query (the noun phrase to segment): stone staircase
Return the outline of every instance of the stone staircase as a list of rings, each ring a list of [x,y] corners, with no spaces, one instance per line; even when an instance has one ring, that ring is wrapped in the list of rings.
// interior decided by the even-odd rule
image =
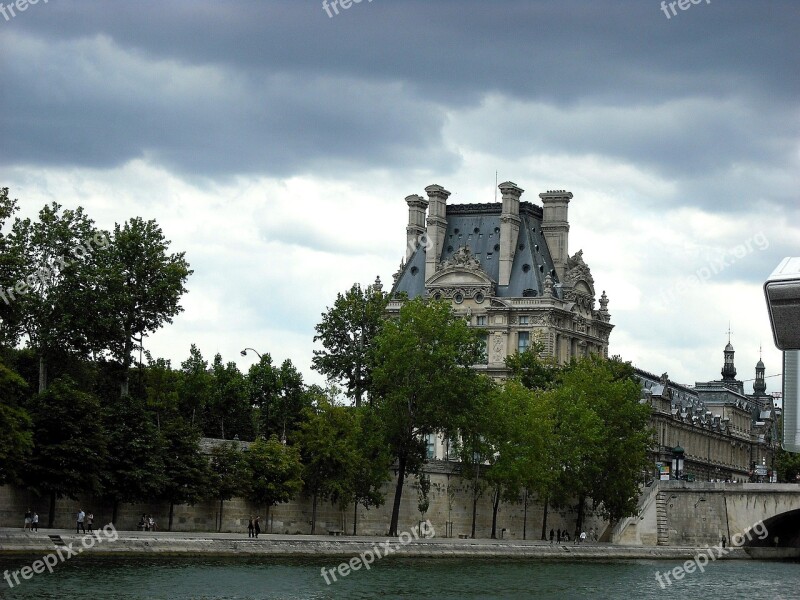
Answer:
[[[656,497],[657,538],[657,546],[669,546],[669,534],[667,516],[667,494],[663,492],[659,492]]]

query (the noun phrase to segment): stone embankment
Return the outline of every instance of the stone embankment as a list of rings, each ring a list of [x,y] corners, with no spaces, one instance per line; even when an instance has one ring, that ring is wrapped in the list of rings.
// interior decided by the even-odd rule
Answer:
[[[91,548],[83,548],[82,536],[68,530],[41,530],[38,534],[5,528],[0,530],[0,554],[42,555],[69,547],[94,556],[169,555],[182,556],[221,555],[284,556],[354,556],[376,548],[391,556],[416,557],[430,557],[531,558],[549,560],[624,560],[639,559],[662,560],[668,559],[683,560],[691,558],[704,548],[682,547],[650,547],[595,543],[576,544],[570,543],[552,544],[548,542],[477,539],[430,538],[406,539],[373,537],[286,535],[262,535],[257,539],[235,534],[150,532],[119,531],[113,540],[100,535],[102,542],[95,543]],[[730,549],[721,559],[750,559],[750,549]]]

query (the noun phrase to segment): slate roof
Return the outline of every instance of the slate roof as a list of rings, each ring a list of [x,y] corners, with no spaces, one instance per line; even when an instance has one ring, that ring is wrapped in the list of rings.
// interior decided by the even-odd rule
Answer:
[[[448,205],[446,209],[447,229],[441,255],[436,262],[442,262],[452,256],[460,247],[467,246],[493,281],[497,281],[499,276],[501,203]],[[541,230],[542,208],[528,202],[520,202],[520,228],[509,285],[496,287],[497,297],[523,297],[524,290],[532,290],[531,295],[542,295],[544,288],[544,280],[548,272],[553,278],[556,292],[560,296],[560,289],[550,253]],[[410,258],[392,292],[405,292],[411,298],[423,295],[425,290],[425,247],[419,247]]]

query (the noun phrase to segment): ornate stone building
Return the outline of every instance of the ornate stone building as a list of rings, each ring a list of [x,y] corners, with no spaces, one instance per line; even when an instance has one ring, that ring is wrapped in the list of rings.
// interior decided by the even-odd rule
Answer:
[[[596,353],[607,357],[609,336],[612,329],[605,292],[600,296],[598,309],[594,280],[580,250],[571,257],[568,252],[568,206],[573,194],[562,190],[539,194],[542,207],[520,200],[523,190],[510,181],[499,185],[502,203],[447,205],[450,192],[436,184],[424,188],[428,198],[412,194],[405,199],[409,209],[406,254],[395,277],[388,312],[399,311],[403,295],[451,300],[456,311],[472,324],[487,330],[485,363],[477,366],[496,378],[506,376],[505,358],[539,340],[544,346],[545,352],[563,363],[574,357]]]
[[[725,348],[721,380],[695,383],[693,387],[670,381],[666,373],[659,377],[636,368],[642,387],[642,401],[650,404],[652,408],[651,426],[655,429],[651,455],[655,467],[666,466],[670,468],[669,477],[690,476],[700,480],[764,481],[770,477],[778,442],[776,413],[772,397],[766,394],[763,362],[758,360],[752,395],[745,395],[743,382],[735,379],[734,348],[729,341]],[[683,458],[682,466],[676,474],[679,457]]]

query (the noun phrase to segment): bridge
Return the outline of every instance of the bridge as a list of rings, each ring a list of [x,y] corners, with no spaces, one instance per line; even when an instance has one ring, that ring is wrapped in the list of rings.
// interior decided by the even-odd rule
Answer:
[[[616,543],[649,546],[712,546],[718,544],[724,536],[728,542],[741,539],[745,548],[783,548],[786,556],[800,556],[800,484],[740,483],[717,483],[674,481],[657,481],[645,489],[640,499],[638,516],[626,518],[615,524],[611,532],[611,541]]]

